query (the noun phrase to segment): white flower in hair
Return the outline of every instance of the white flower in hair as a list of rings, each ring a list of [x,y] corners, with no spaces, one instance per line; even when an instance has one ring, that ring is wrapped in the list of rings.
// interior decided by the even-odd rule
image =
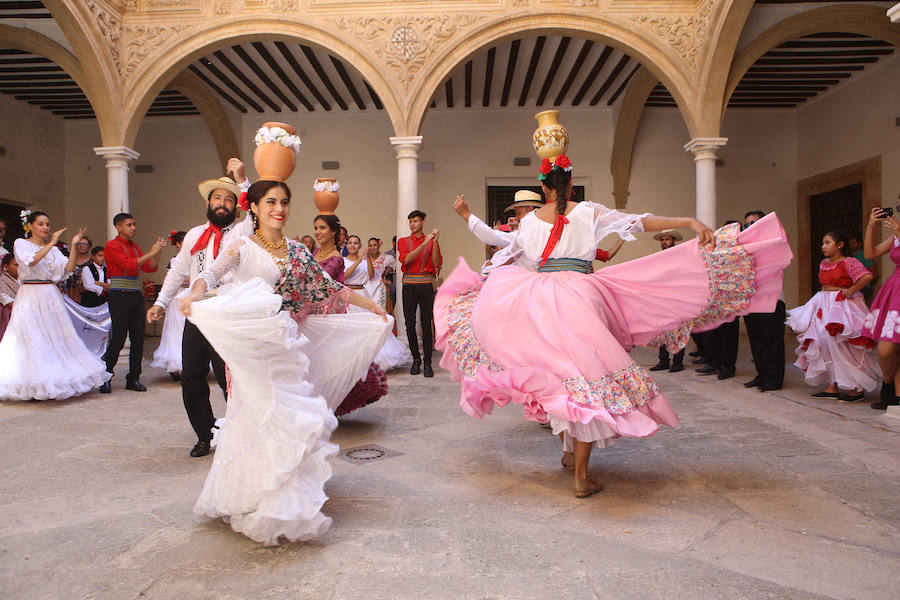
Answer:
[[[313,187],[314,191],[318,192],[325,191],[332,192],[336,192],[340,190],[340,185],[338,181],[316,180]]]
[[[24,225],[27,221],[28,217],[32,214],[32,210],[24,209],[20,211],[20,219]]]

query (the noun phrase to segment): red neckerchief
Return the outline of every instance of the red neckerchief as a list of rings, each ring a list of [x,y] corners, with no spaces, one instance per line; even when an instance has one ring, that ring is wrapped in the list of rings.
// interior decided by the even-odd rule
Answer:
[[[557,214],[549,237],[541,256],[540,266],[542,267],[546,262],[562,235],[564,226],[570,222],[563,214]]]
[[[213,259],[217,258],[218,253],[223,234],[220,228],[210,223],[189,253],[193,256],[198,251],[207,247],[210,237],[213,236]]]

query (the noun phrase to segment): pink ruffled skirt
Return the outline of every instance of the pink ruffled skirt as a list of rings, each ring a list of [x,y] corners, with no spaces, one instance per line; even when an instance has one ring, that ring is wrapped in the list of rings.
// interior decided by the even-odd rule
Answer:
[[[691,330],[710,329],[740,314],[773,311],[782,289],[783,271],[792,258],[787,238],[774,213],[742,233],[736,225],[718,229],[716,250],[699,247],[695,240],[646,257],[589,274],[574,272],[535,273],[516,266],[500,267],[485,280],[462,261],[439,289],[435,300],[436,346],[444,352],[441,363],[461,385],[461,407],[466,413],[479,418],[510,402],[523,406],[526,419],[544,423],[552,420],[555,432],[564,431],[576,439],[602,446],[617,436],[644,437],[655,434],[661,424],[676,426],[679,419],[645,368],[636,364],[627,353],[634,345],[668,346],[673,352],[685,346]]]

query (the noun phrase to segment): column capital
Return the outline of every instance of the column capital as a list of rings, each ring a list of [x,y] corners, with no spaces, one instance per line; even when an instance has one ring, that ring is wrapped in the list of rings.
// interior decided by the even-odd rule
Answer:
[[[900,3],[898,3],[888,9],[887,14],[891,21],[895,23],[900,22]]]
[[[423,144],[423,136],[402,136],[398,137],[390,137],[389,139],[397,154],[397,158],[418,158],[418,153],[421,149]]]
[[[614,199],[616,209],[623,209],[627,207],[627,202],[631,192],[625,191],[613,191],[612,195]]]
[[[113,146],[109,147],[97,147],[93,148],[95,154],[102,157],[107,160],[114,159],[134,160],[140,157],[139,153],[132,149],[124,146]]]
[[[699,137],[691,139],[684,147],[684,151],[691,152],[695,155],[695,160],[706,159],[712,159],[716,158],[716,153],[719,148],[727,144],[728,138],[720,137]]]

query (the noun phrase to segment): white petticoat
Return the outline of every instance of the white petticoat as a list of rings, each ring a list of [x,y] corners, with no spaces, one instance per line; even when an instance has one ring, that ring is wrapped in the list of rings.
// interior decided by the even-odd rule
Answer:
[[[17,294],[11,318],[0,345],[0,400],[63,399],[83,394],[99,386],[112,376],[105,369],[105,364],[90,352],[76,333],[64,304],[60,291],[53,284],[21,285]]]
[[[411,353],[404,343],[400,341],[397,337],[390,333],[375,358],[375,362],[380,369],[387,372],[411,362],[412,358]],[[355,313],[368,314],[372,314],[365,310],[352,304],[347,311],[351,314]]]
[[[302,327],[316,342],[298,333],[297,325],[286,312],[280,312],[281,300],[261,278],[242,283],[222,287],[215,298],[193,303],[191,318],[229,367],[232,385],[225,417],[216,436],[217,447],[212,466],[194,510],[198,514],[223,518],[234,530],[266,545],[276,545],[282,536],[291,541],[313,539],[326,531],[332,521],[320,511],[326,499],[324,484],[332,471],[327,459],[339,449],[328,441],[337,423],[326,397],[339,403],[371,363],[389,325],[374,315],[309,316]],[[346,330],[352,331],[356,339],[344,339]],[[350,324],[343,317],[353,317]]]
[[[163,369],[171,373],[182,371],[182,341],[185,322],[185,318],[179,309],[179,302],[190,293],[190,288],[185,288],[174,297],[167,308],[163,325],[160,343],[153,355],[152,367]]]

